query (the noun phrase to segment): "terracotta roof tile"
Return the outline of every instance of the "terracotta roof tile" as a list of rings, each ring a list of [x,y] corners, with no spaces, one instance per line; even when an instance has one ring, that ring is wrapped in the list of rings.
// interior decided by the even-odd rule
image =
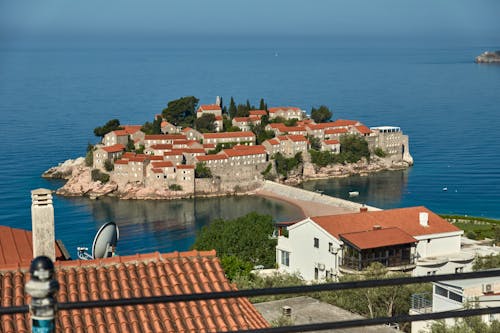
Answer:
[[[207,105],[200,105],[199,109],[198,107],[198,112],[206,111],[210,110],[211,111],[221,111],[221,107],[219,105],[215,104],[211,104]]]
[[[338,140],[324,140],[323,142],[328,145],[340,144],[340,141]]]
[[[174,165],[169,161],[164,161],[162,162],[152,162],[153,169],[154,168],[158,168],[169,167],[173,167]]]
[[[275,113],[281,110],[286,111],[290,110],[295,111],[301,111],[301,109],[297,107],[292,107],[286,106],[284,107],[276,107],[268,108],[269,113]]]
[[[155,149],[162,150],[172,149],[173,145],[171,144],[155,144],[150,147],[151,149]]]
[[[123,130],[114,130],[113,133],[114,134],[117,136],[128,136],[129,134],[128,132],[122,129]]]
[[[396,227],[390,227],[392,228],[378,229],[365,231],[340,234],[340,239],[353,245],[360,250],[405,244],[416,243],[417,240],[402,230]]]
[[[368,127],[364,125],[359,125],[361,126],[355,126],[355,127],[358,131],[359,132],[362,134],[369,134],[373,132],[368,128]]]
[[[126,159],[120,159],[115,161],[114,160],[114,164],[125,165],[127,165],[129,161]]]
[[[249,113],[250,116],[254,115],[257,116],[262,116],[267,115],[267,111],[265,110],[250,110]]]
[[[151,135],[145,135],[145,139],[143,140],[169,140],[182,139],[186,139],[186,136],[183,134],[153,134]]]
[[[33,253],[32,232],[30,231],[4,226],[0,226],[0,270],[13,268],[24,265],[29,264],[33,258]],[[56,256],[56,260],[65,260],[62,250],[56,242],[55,244]],[[0,288],[1,290],[1,283]]]
[[[116,145],[102,147],[103,150],[109,153],[111,153],[123,151],[125,150],[125,146],[121,144],[114,144]]]
[[[325,134],[343,134],[348,132],[348,130],[344,128],[333,128],[325,130]]]
[[[213,154],[211,155],[205,155],[195,156],[195,158],[196,160],[201,162],[213,160],[224,160],[228,158],[226,157],[228,156],[216,154],[218,155]]]
[[[143,125],[122,125],[121,127],[129,134],[133,134],[141,130],[142,126]]]
[[[462,231],[459,228],[451,224],[423,206],[404,208],[386,210],[336,215],[313,217],[311,219],[332,235],[339,239],[339,234],[372,230],[375,225],[379,225],[383,228],[397,227],[412,236],[419,236],[439,233],[456,232]],[[428,226],[421,226],[419,220],[419,212],[424,212],[428,213]]]
[[[59,302],[125,298],[236,290],[228,282],[214,251],[206,252],[191,251],[161,255],[157,253],[87,261],[83,262],[78,260],[62,264],[56,263],[56,277],[60,284],[60,289],[57,295]],[[62,332],[206,332],[256,329],[270,327],[267,323],[246,298],[200,301],[98,308],[92,308],[58,312],[56,319],[56,330]],[[0,306],[4,307],[27,304],[29,298],[24,292],[24,286],[28,279],[27,265],[21,270],[0,273],[0,284],[2,291]],[[28,332],[29,319],[27,315],[5,315],[0,319],[0,332]]]
[[[177,165],[177,167],[176,165],[177,169],[193,169],[196,167],[193,165]]]
[[[240,132],[232,132],[212,133],[207,133],[203,134],[204,138],[229,138],[244,137],[248,137],[255,138],[255,134],[253,132],[249,131],[242,131]]]

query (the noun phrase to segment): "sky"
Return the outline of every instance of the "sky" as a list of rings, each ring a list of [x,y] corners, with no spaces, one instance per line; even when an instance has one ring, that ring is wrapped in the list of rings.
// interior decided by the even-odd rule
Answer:
[[[0,0],[0,36],[14,39],[24,36],[43,36],[71,34],[106,35],[129,34],[182,36],[187,35],[272,36],[388,36],[471,37],[483,35],[500,36],[500,0],[315,0],[212,0],[93,0],[79,1],[57,0]]]

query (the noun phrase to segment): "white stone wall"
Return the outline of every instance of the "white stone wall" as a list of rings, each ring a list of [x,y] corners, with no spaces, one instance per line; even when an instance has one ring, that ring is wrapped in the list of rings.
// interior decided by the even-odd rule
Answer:
[[[288,228],[289,232],[288,238],[281,236],[278,238],[277,253],[277,262],[279,269],[290,273],[299,272],[302,277],[306,280],[315,280],[315,268],[318,268],[318,279],[325,279],[327,276],[327,272],[333,272],[336,276],[338,273],[338,264],[340,261],[340,244],[336,239],[310,220],[306,220]],[[289,266],[288,267],[281,264],[281,255],[282,251],[290,252]],[[334,254],[329,251],[330,242],[338,254]],[[318,238],[319,248],[314,247],[314,238]]]

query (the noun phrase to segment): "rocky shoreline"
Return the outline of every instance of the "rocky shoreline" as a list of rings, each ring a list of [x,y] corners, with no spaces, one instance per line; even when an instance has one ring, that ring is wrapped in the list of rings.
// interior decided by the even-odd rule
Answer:
[[[500,51],[495,51],[493,52],[487,51],[476,57],[475,60],[476,63],[500,63]]]
[[[117,183],[110,181],[104,184],[100,181],[91,181],[91,167],[86,167],[83,156],[76,159],[71,159],[49,169],[42,174],[42,178],[53,179],[62,179],[67,180],[64,186],[56,190],[55,194],[68,197],[75,196],[87,197],[94,199],[105,196],[114,197],[125,200],[166,200],[191,198],[195,196],[192,192],[176,191],[161,189],[147,188],[140,184],[128,184],[120,187]],[[344,165],[336,165],[318,168],[309,162],[305,162],[302,169],[279,182],[289,185],[296,185],[308,180],[345,177],[356,175],[366,175],[377,172],[391,170],[399,170],[408,168],[412,164],[404,161],[394,161],[388,158],[375,157],[369,162],[364,159],[356,163]],[[196,197],[207,197],[237,195],[252,195],[259,189],[259,184],[248,184],[247,190],[235,192],[228,192],[196,193]]]

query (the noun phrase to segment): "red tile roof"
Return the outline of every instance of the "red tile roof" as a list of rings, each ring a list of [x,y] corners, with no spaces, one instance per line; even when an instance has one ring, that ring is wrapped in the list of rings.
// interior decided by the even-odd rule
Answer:
[[[177,167],[176,165],[177,169],[193,169],[196,167],[193,165],[177,165]]]
[[[262,116],[267,115],[267,111],[265,110],[250,110],[249,113],[249,115]]]
[[[116,145],[102,147],[103,150],[109,153],[113,153],[118,152],[125,150],[125,146],[121,144],[114,144]]]
[[[286,137],[290,140],[294,142],[308,142],[308,140],[305,136],[301,135],[287,135]]]
[[[353,245],[360,250],[368,249],[413,243],[417,242],[416,239],[400,229],[396,227],[389,228],[365,231],[340,234],[340,239]]]
[[[328,145],[340,144],[340,141],[338,140],[324,140],[323,142]]]
[[[325,130],[325,134],[327,135],[332,134],[343,134],[348,132],[348,130],[344,128],[332,128],[334,129],[329,129]]]
[[[203,134],[204,138],[227,138],[246,137],[250,137],[254,138],[255,136],[254,132],[248,131],[242,131],[240,132],[232,132],[212,133],[207,133]]]
[[[383,228],[396,227],[406,232],[412,236],[416,236],[461,231],[459,228],[451,224],[428,209],[422,206],[417,207],[403,208],[386,210],[336,215],[313,217],[311,219],[332,235],[339,239],[339,234],[372,230],[375,225],[379,225]],[[428,226],[426,227],[419,224],[419,212],[424,212],[428,213]]]
[[[226,149],[219,153],[220,154],[225,154],[229,157],[243,156],[247,156],[264,154],[266,153],[265,149],[261,149],[260,147],[255,147],[249,146],[252,148],[246,149]]]
[[[113,135],[114,134],[117,136],[127,136],[130,134],[125,130],[117,130],[113,131]]]
[[[199,109],[198,107],[198,112],[207,111],[221,111],[221,107],[215,104],[210,104],[208,105],[200,105]]]
[[[57,295],[58,302],[93,301],[103,299],[117,299],[169,295],[179,295],[208,292],[231,291],[237,289],[227,280],[214,251],[206,252],[187,252],[164,254],[154,253],[86,261],[79,260],[55,263],[56,277],[60,285]],[[256,329],[269,327],[269,325],[246,298],[213,299],[212,300],[154,304],[69,310],[59,310],[56,319],[56,332],[207,332]],[[28,298],[23,289],[28,277],[28,265],[19,270],[0,273],[0,284],[2,288],[1,307],[27,304]],[[28,315],[3,315],[0,324],[0,332],[27,332],[30,325]]]
[[[195,156],[195,159],[201,162],[213,160],[223,160],[227,159],[227,156],[223,155],[214,154],[210,155],[205,155]]]
[[[172,167],[174,166],[171,161],[163,161],[161,162],[152,162],[153,169],[154,168],[159,168],[168,167]]]
[[[273,145],[279,145],[280,143],[278,139],[274,138],[272,139],[265,140],[270,144]]]
[[[129,161],[126,159],[120,159],[115,161],[114,160],[114,164],[120,164],[127,165]]]
[[[33,253],[32,232],[30,231],[4,226],[0,226],[0,270],[7,268],[16,267],[19,265],[29,265],[33,257]],[[65,260],[63,253],[64,252],[56,241],[55,245],[56,255],[56,260]],[[0,283],[0,290],[2,289],[2,285]]]
[[[251,145],[253,146],[245,145],[241,145],[239,144],[234,146],[233,145],[232,149],[237,150],[251,150],[256,151],[254,150],[259,150],[263,152],[265,152],[266,151],[264,146],[260,145]]]
[[[235,117],[234,116],[233,121],[238,122],[246,122],[250,121],[250,117]]]
[[[359,132],[362,134],[369,134],[373,132],[368,128],[368,127],[364,125],[359,125],[361,126],[355,126],[355,127],[358,131]]]
[[[133,157],[137,154],[133,152],[124,152],[124,155],[123,153],[122,158],[128,158]]]
[[[353,126],[361,124],[358,122],[360,121],[352,120],[338,119],[333,122],[337,128],[338,127]]]
[[[133,134],[141,130],[142,126],[140,125],[122,125],[121,127],[129,134]]]
[[[168,149],[172,149],[173,145],[171,144],[155,144],[150,147],[152,149],[164,150]]]
[[[155,134],[151,135],[145,135],[145,140],[169,140],[182,139],[186,139],[186,136],[183,134]]]
[[[163,156],[155,155],[148,155],[147,159],[148,158],[151,161],[163,161]]]
[[[290,110],[295,111],[301,111],[301,109],[297,107],[290,107],[286,106],[284,107],[276,107],[268,108],[269,113],[275,113],[281,110],[286,111]]]
[[[216,145],[212,143],[206,144],[204,142],[203,147],[203,148],[208,149],[212,149],[216,147]]]

